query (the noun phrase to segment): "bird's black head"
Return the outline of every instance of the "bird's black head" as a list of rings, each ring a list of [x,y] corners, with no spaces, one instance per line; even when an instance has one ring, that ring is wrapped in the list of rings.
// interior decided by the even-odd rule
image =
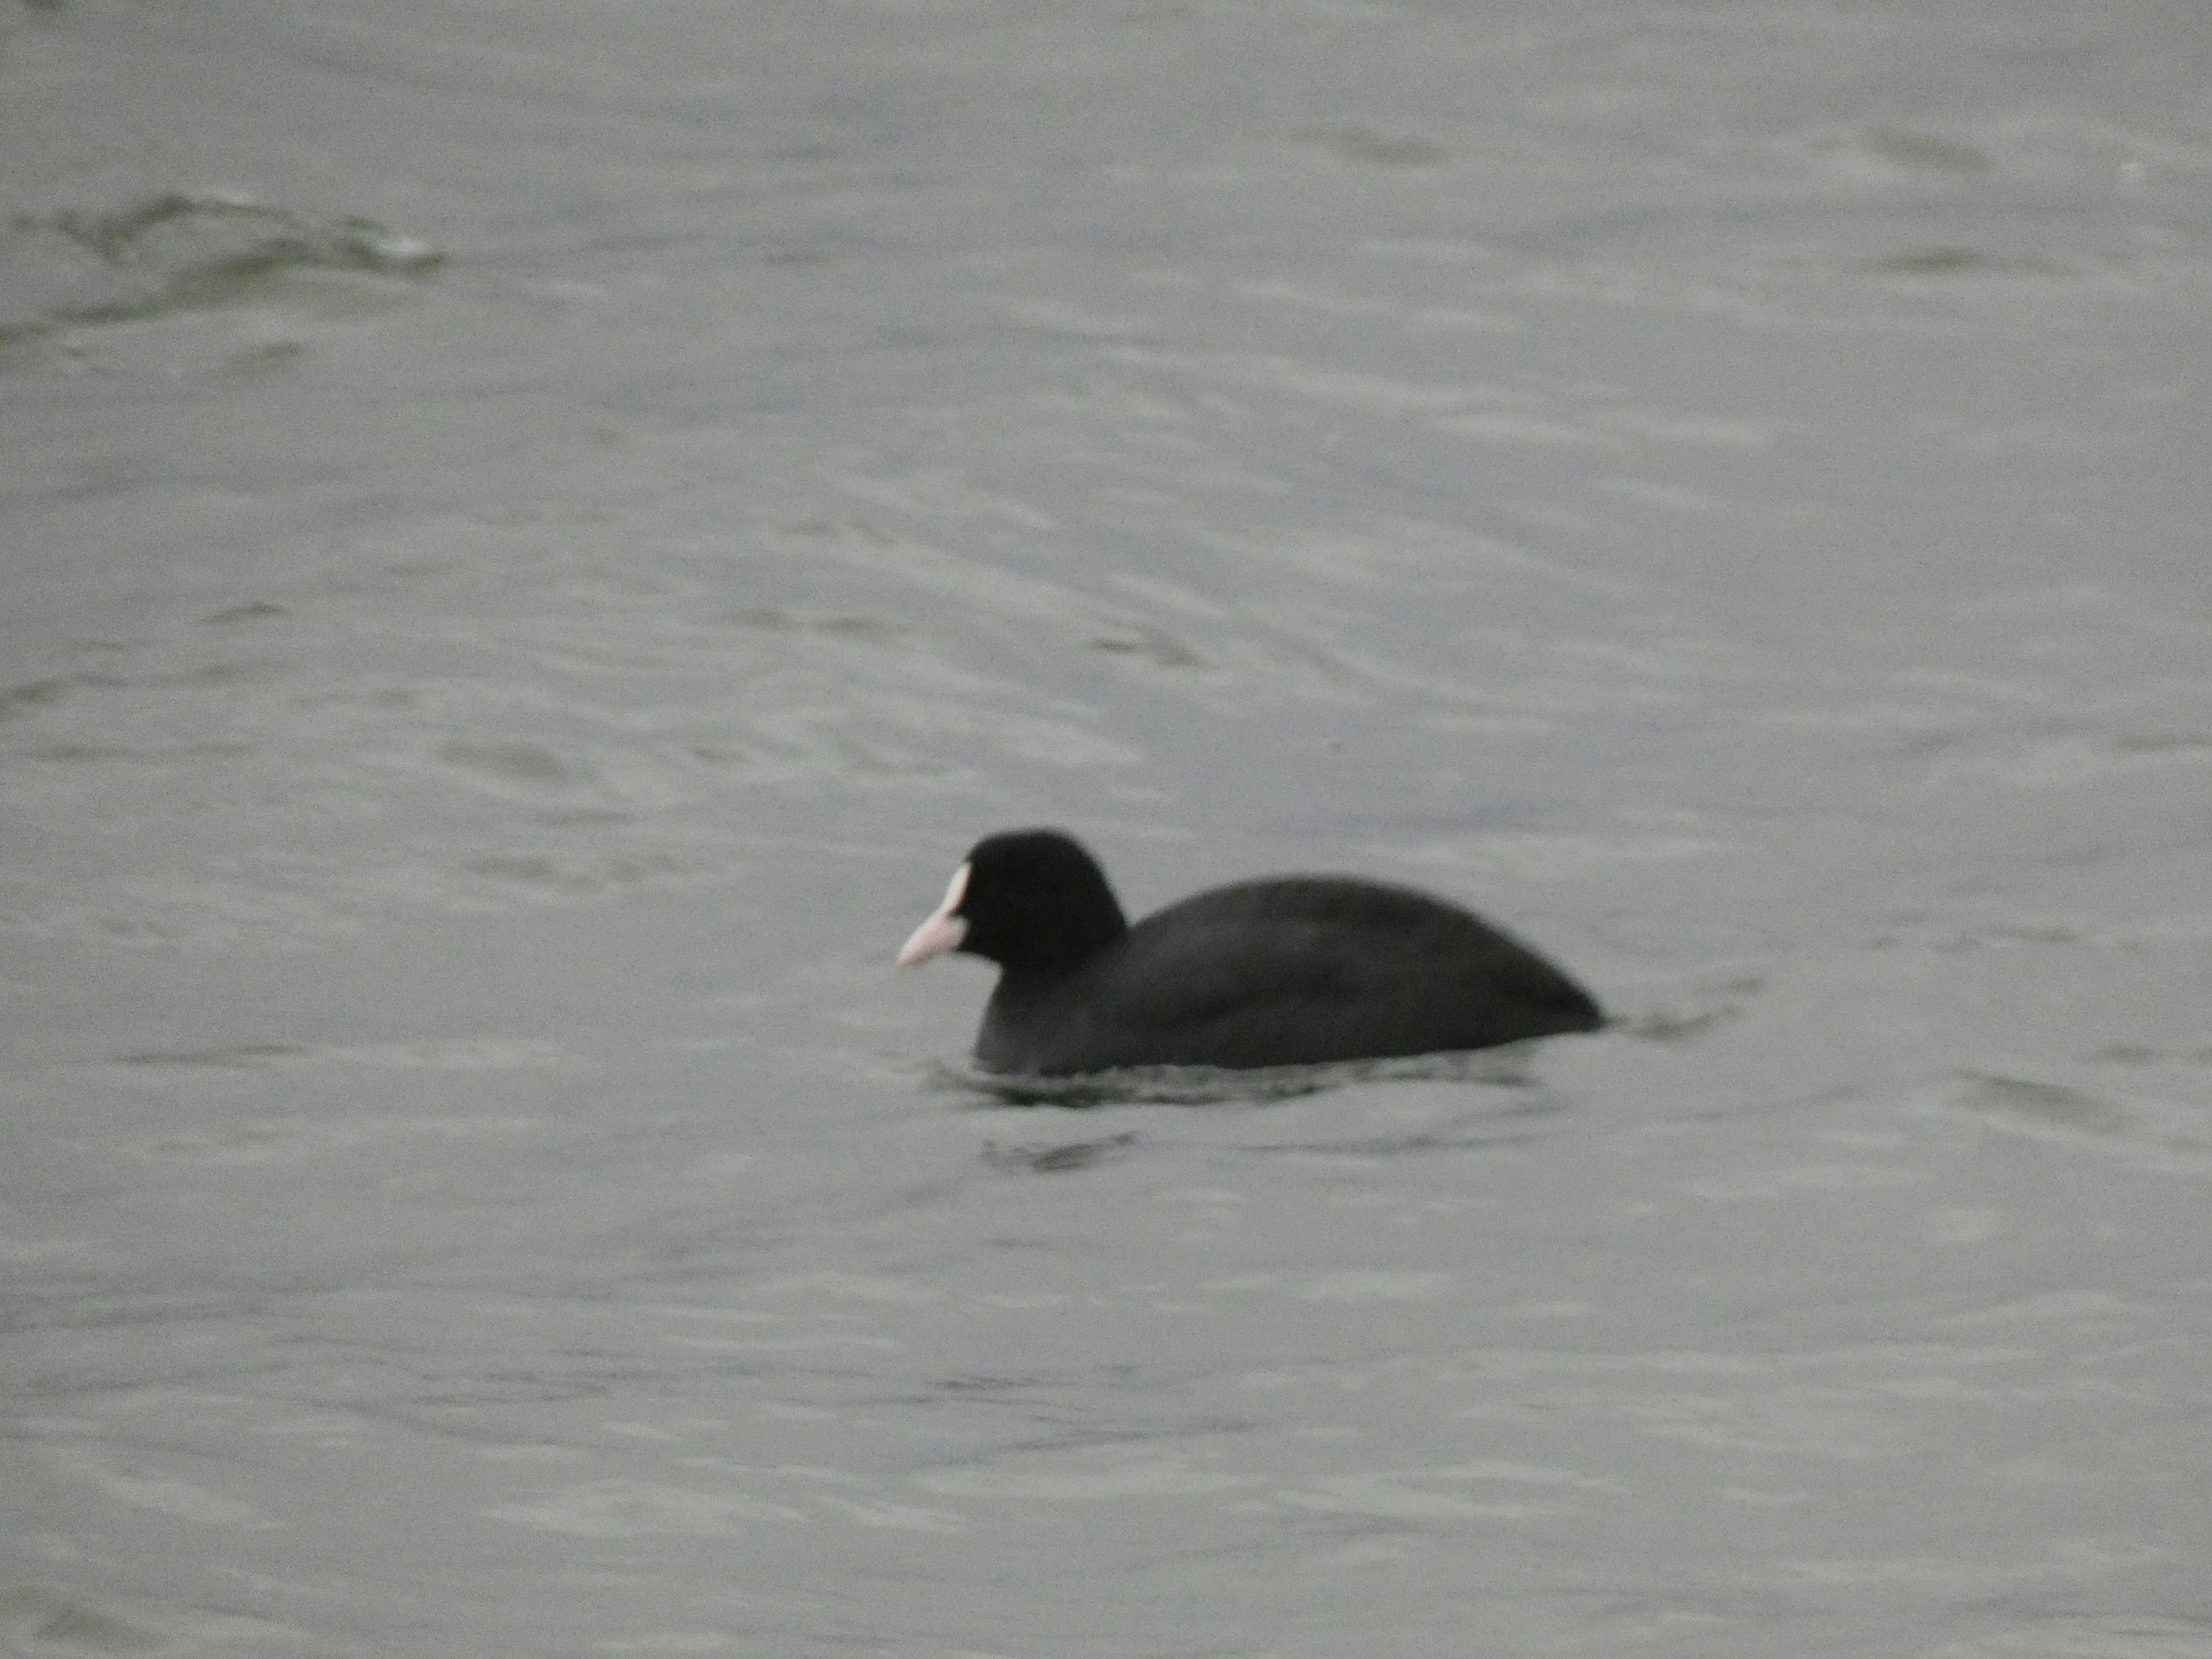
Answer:
[[[1074,838],[1057,830],[1036,829],[994,834],[975,844],[953,879],[944,905],[918,929],[899,957],[905,966],[950,950],[985,957],[1016,975],[1061,974],[1085,961],[1127,931],[1124,915],[1097,861]]]

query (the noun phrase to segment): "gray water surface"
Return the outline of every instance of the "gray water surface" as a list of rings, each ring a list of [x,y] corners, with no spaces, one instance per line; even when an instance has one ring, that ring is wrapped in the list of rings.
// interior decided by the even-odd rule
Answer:
[[[0,1176],[0,1652],[1348,1659],[1535,1654],[2200,1659],[2212,1655],[2212,31],[2194,5],[1073,3],[0,0],[0,1025],[9,1044]],[[960,1073],[989,976],[966,959],[894,976],[889,957],[979,834],[1058,822],[1097,848],[1133,913],[1241,875],[1328,868],[1419,884],[1481,909],[1568,964],[1619,1017],[1605,1034],[1288,1090],[1012,1105]]]

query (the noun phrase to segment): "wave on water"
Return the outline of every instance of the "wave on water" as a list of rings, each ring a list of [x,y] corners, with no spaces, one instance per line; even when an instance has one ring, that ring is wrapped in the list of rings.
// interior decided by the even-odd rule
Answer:
[[[992,1073],[939,1062],[931,1068],[928,1087],[983,1097],[993,1104],[1082,1109],[1117,1104],[1265,1103],[1370,1082],[1461,1082],[1513,1088],[1532,1087],[1526,1044],[1413,1056],[1247,1069],[1172,1066],[1127,1067],[1064,1077]]]
[[[61,212],[16,219],[0,230],[0,344],[76,325],[143,319],[229,301],[273,276],[289,270],[332,270],[418,278],[437,269],[446,256],[429,244],[363,216],[307,215],[227,194],[167,192],[109,213]]]

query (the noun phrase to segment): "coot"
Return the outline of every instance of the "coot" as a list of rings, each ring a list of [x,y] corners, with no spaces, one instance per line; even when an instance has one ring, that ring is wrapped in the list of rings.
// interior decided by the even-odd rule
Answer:
[[[955,951],[995,961],[1002,969],[974,1047],[977,1064],[993,1073],[1049,1077],[1148,1065],[1260,1067],[1462,1050],[1600,1026],[1604,1016],[1588,992],[1527,947],[1462,908],[1413,890],[1343,876],[1304,876],[1246,881],[1197,894],[1129,926],[1096,860],[1066,833],[1042,828],[992,835],[976,844],[954,874],[942,905],[915,931],[896,958],[902,968]]]

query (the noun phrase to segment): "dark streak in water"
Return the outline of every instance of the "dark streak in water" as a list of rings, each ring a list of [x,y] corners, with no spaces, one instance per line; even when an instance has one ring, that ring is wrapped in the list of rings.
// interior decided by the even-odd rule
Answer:
[[[1897,166],[1915,169],[1964,173],[1984,173],[1992,170],[1995,164],[1987,154],[1976,147],[1930,134],[1893,128],[1875,127],[1863,135],[1867,149]]]
[[[1426,138],[1385,134],[1363,126],[1334,126],[1303,127],[1292,135],[1297,141],[1327,147],[1341,160],[1375,167],[1428,167],[1443,165],[1449,160],[1449,152],[1441,144]]]
[[[1947,245],[1901,251],[1866,262],[1865,269],[1884,276],[1938,276],[1973,274],[2051,276],[2064,274],[2062,267],[2048,260],[2032,258],[2007,258],[1986,254],[1973,249]]]
[[[1669,1045],[1690,1042],[1704,1036],[1716,1027],[1742,1017],[1747,1000],[1758,991],[1762,981],[1750,978],[1713,988],[1711,1006],[1696,1009],[1658,1010],[1622,1023],[1622,1029],[1648,1041]]]
[[[1535,1102],[1516,1104],[1501,1112],[1479,1111],[1463,1114],[1437,1127],[1403,1135],[1252,1145],[1248,1150],[1255,1152],[1376,1158],[1443,1152],[1480,1151],[1532,1141],[1538,1134],[1528,1120],[1559,1115],[1567,1109],[1563,1101],[1542,1097]]]
[[[945,1378],[932,1385],[939,1392],[969,1397],[993,1398],[1017,1391],[1032,1391],[1048,1385],[1042,1379],[1033,1377],[1013,1378],[987,1376]]]
[[[147,1051],[119,1056],[117,1063],[136,1066],[242,1068],[303,1057],[307,1051],[299,1045],[282,1043],[248,1043],[210,1049],[181,1051]]]
[[[984,1161],[994,1168],[1012,1171],[1025,1170],[1038,1173],[1059,1173],[1087,1167],[1119,1151],[1134,1145],[1139,1138],[1134,1132],[1125,1132],[1098,1139],[1045,1146],[1003,1146],[987,1141],[982,1154]]]
[[[1089,641],[1091,649],[1117,655],[1141,658],[1166,668],[1204,667],[1203,659],[1163,629],[1136,624],[1120,635],[1099,635]]]
[[[0,315],[0,343],[32,337],[69,325],[148,319],[181,310],[228,303],[269,276],[295,270],[322,270],[410,277],[425,276],[442,264],[445,255],[424,243],[362,216],[319,216],[225,197],[170,192],[106,215],[63,211],[44,218],[18,218],[9,228],[17,234],[57,236],[96,262],[84,275],[89,292],[14,316]]]
[[[268,601],[250,601],[229,607],[201,618],[204,624],[210,626],[227,626],[283,618],[289,614],[283,606]]]
[[[235,760],[252,754],[252,747],[244,744],[216,742],[151,748],[137,748],[59,741],[24,750],[27,759],[48,763],[132,762],[156,765],[173,765],[181,762]]]
[[[1067,1077],[1012,1076],[939,1066],[933,1070],[929,1086],[986,1096],[995,1104],[1079,1109],[1119,1104],[1265,1103],[1370,1082],[1468,1082],[1514,1089],[1533,1086],[1519,1044],[1499,1048],[1304,1066],[1243,1069],[1193,1066],[1130,1067]]]
[[[743,626],[773,632],[802,632],[872,641],[896,638],[906,631],[898,625],[867,617],[845,615],[805,616],[772,606],[745,607],[732,613],[731,620]]]
[[[167,1645],[167,1638],[161,1633],[97,1609],[60,1591],[33,1583],[0,1590],[0,1618],[13,1623],[20,1620],[27,1633],[41,1646],[49,1644],[80,1651],[122,1652],[150,1650]],[[26,0],[51,10],[56,0]]]
[[[0,720],[13,719],[33,708],[51,704],[77,690],[113,688],[128,683],[115,677],[94,673],[72,673],[27,683],[0,691]]]

